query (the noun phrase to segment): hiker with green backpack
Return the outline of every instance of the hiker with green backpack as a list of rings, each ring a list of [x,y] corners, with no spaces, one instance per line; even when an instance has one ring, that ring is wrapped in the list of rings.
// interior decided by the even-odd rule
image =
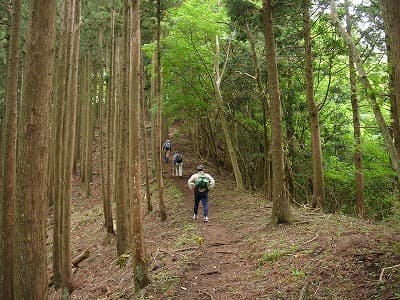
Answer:
[[[202,202],[203,212],[204,218],[204,222],[208,222],[208,191],[213,189],[215,184],[215,180],[213,178],[210,174],[204,172],[204,166],[200,164],[197,168],[198,172],[194,174],[189,178],[188,183],[189,188],[194,192],[194,210],[193,219],[197,221],[199,203]]]

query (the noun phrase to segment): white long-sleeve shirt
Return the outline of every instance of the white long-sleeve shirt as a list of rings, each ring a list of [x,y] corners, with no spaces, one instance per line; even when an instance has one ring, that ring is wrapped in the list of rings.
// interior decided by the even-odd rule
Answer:
[[[192,190],[194,190],[196,181],[201,174],[203,174],[209,179],[210,183],[209,188],[207,189],[212,190],[213,189],[215,185],[215,181],[213,177],[209,174],[204,172],[205,171],[199,171],[199,172],[194,174],[189,178],[188,183],[188,187]],[[206,189],[199,189],[200,192],[204,192]]]

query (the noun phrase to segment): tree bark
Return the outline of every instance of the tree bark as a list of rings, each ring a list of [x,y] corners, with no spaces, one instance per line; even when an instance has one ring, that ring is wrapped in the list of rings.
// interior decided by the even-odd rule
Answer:
[[[63,256],[63,260],[62,285],[64,292],[69,294],[73,291],[72,282],[71,253],[71,210],[72,204],[71,200],[72,196],[72,178],[75,136],[76,120],[76,112],[78,88],[79,44],[80,46],[80,22],[81,4],[80,0],[73,0],[71,3],[71,39],[70,64],[68,76],[67,97],[65,120],[65,132],[64,155],[65,159],[64,166],[64,188],[63,221],[63,238],[62,242]]]
[[[109,63],[109,77],[108,84],[106,106],[106,126],[107,130],[106,135],[106,153],[105,157],[106,163],[106,172],[105,176],[106,180],[106,196],[108,199],[108,207],[109,213],[106,219],[106,226],[107,232],[114,234],[113,219],[112,203],[114,203],[113,191],[115,185],[112,180],[113,176],[113,154],[112,156],[114,130],[113,123],[113,109],[115,101],[115,78],[115,23],[115,4],[113,0],[112,4],[111,27],[111,35]]]
[[[130,247],[130,216],[128,176],[128,165],[129,127],[128,120],[129,116],[128,112],[129,106],[128,102],[129,94],[129,79],[129,52],[130,50],[128,37],[129,33],[129,11],[128,0],[124,0],[123,5],[123,25],[121,71],[121,92],[119,108],[119,135],[118,158],[117,179],[116,183],[117,193],[116,201],[117,207],[117,255],[119,256],[129,251]]]
[[[310,0],[304,0],[304,8],[303,15],[304,29],[305,51],[305,75],[306,91],[307,105],[310,123],[311,131],[312,162],[313,168],[313,189],[312,202],[311,200],[312,207],[323,209],[325,201],[325,191],[322,167],[322,155],[320,133],[319,109],[315,102],[314,95],[313,72],[311,41],[311,30],[309,9],[310,7]]]
[[[354,62],[354,58],[351,51],[349,49],[349,72],[351,95],[351,99],[353,118],[354,140],[355,149],[354,153],[355,167],[356,198],[357,208],[357,214],[360,218],[365,216],[365,205],[363,185],[363,167],[362,163],[361,140],[360,120],[359,109],[359,104],[357,92],[356,73]],[[346,30],[350,37],[352,36],[351,31],[351,20],[349,8],[350,1],[346,0]]]
[[[53,221],[54,225],[53,232],[53,264],[54,284],[56,288],[61,287],[62,275],[62,243],[61,239],[62,227],[62,214],[63,192],[63,135],[64,114],[65,106],[65,88],[63,88],[66,81],[68,49],[68,34],[67,36],[68,17],[70,5],[70,0],[66,0],[63,4],[61,16],[60,44],[57,61],[57,72],[56,93],[55,97],[53,127],[54,125],[54,135],[53,139],[54,143],[54,163],[53,174],[54,178],[53,182],[54,188],[53,197]]]
[[[271,105],[271,136],[272,146],[271,144],[273,182],[272,187],[272,199],[273,203],[272,214],[272,224],[289,223],[293,222],[293,215],[291,206],[285,192],[284,163],[283,141],[282,128],[282,117],[280,93],[274,36],[271,0],[263,0],[263,9],[265,36],[265,41],[267,68],[268,76],[267,75]]]
[[[14,263],[15,267],[14,286],[14,299],[47,299],[47,259],[46,240],[47,218],[48,151],[49,123],[54,52],[56,5],[56,1],[46,0],[35,0],[31,2],[30,13],[30,23],[26,41],[24,79],[22,87],[23,98],[21,104],[21,120],[18,132],[17,177],[15,238],[15,250]]]
[[[105,104],[104,97],[104,75],[105,64],[103,56],[103,32],[101,28],[99,32],[100,68],[99,93],[99,120],[100,142],[100,149],[101,179],[103,207],[104,224],[108,233],[113,233],[112,207],[111,202],[109,190],[110,187],[109,182],[109,163],[108,161],[109,157],[108,153],[109,147],[104,147],[107,142],[108,144],[108,138],[106,141],[105,136],[104,127],[108,128],[108,124],[106,116],[106,105],[109,99],[106,99],[107,102]]]
[[[393,0],[382,0],[382,8],[386,34],[387,38],[388,58],[390,82],[390,93],[392,116],[393,130],[396,149],[400,156],[400,80],[400,26],[399,22],[400,6],[400,2]],[[400,189],[400,177],[397,175],[398,189]],[[400,192],[398,198],[400,202]]]
[[[167,217],[166,209],[164,199],[164,192],[162,172],[162,161],[163,163],[161,147],[162,143],[162,110],[161,75],[161,0],[157,0],[157,18],[156,47],[156,75],[155,90],[155,94],[157,101],[157,136],[158,144],[156,148],[157,150],[157,171],[156,173],[159,197],[159,201],[160,217],[162,221],[166,221]]]
[[[149,283],[148,264],[146,257],[143,229],[141,181],[141,166],[140,151],[141,143],[146,142],[140,138],[141,86],[141,43],[140,20],[140,0],[130,0],[131,9],[130,20],[131,27],[130,34],[131,55],[130,60],[131,69],[129,73],[131,93],[130,91],[129,125],[129,178],[131,210],[131,252],[134,275],[134,279],[135,289],[138,291],[143,288]]]
[[[19,50],[20,46],[19,39],[21,16],[21,0],[14,0],[12,3],[12,9],[7,66],[5,100],[5,122],[2,147],[2,171],[2,185],[0,201],[1,201],[1,209],[0,240],[2,241],[0,249],[0,298],[5,299],[13,299],[13,253],[14,225],[16,192],[15,188],[16,182],[16,146],[17,124],[18,81],[19,55]]]
[[[143,150],[144,161],[143,165],[145,173],[145,179],[146,193],[145,193],[147,201],[147,211],[149,212],[153,211],[153,206],[151,196],[151,192],[149,175],[148,156],[148,151],[146,134],[145,121],[145,117],[146,113],[145,112],[146,108],[145,99],[145,92],[144,87],[145,83],[144,78],[144,67],[143,60],[141,60],[141,79],[140,77],[141,85],[140,91],[141,93],[141,107],[140,105],[141,113],[141,134],[143,147],[142,152]]]

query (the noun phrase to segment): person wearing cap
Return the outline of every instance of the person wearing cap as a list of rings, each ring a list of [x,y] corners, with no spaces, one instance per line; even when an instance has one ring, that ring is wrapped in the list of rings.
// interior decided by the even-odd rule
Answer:
[[[170,140],[168,139],[166,139],[162,146],[162,151],[163,149],[164,154],[163,158],[165,163],[168,163],[170,158],[170,154],[172,149],[172,144]]]
[[[215,185],[215,181],[213,177],[209,174],[204,172],[204,166],[200,164],[197,168],[198,172],[194,174],[189,178],[188,182],[188,186],[194,193],[194,211],[193,218],[195,221],[198,217],[198,209],[200,200],[203,208],[204,222],[208,222],[208,192],[213,189]]]

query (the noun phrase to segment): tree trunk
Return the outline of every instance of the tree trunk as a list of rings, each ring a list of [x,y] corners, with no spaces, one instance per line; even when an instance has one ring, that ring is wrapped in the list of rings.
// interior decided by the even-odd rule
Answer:
[[[157,59],[156,52],[152,57],[151,68],[150,89],[150,93],[151,105],[153,109],[151,109],[151,126],[152,124],[151,133],[151,163],[152,161],[151,168],[152,178],[157,178],[157,173],[158,153],[157,149],[159,144],[158,139],[157,125],[158,119],[157,120],[158,111],[153,108],[157,108],[156,87],[156,70],[157,62],[156,64]]]
[[[344,41],[349,47],[352,54],[353,55],[360,80],[364,87],[367,91],[367,98],[369,102],[376,119],[379,128],[383,138],[389,154],[391,161],[392,166],[398,177],[400,177],[400,161],[399,157],[381,111],[378,103],[376,97],[376,93],[370,83],[366,73],[362,65],[360,56],[353,42],[350,37],[345,30],[341,25],[337,16],[336,8],[335,4],[333,0],[331,0],[330,3],[331,8],[331,12],[330,16],[333,24],[342,37]]]
[[[131,210],[131,254],[134,273],[134,283],[136,292],[143,288],[149,283],[148,264],[146,257],[143,229],[141,181],[140,138],[141,86],[141,43],[140,20],[140,0],[130,0],[131,9],[130,20],[131,27],[130,34],[131,55],[130,60],[131,69],[129,73],[130,89],[129,128],[129,178]]]
[[[66,103],[65,126],[64,161],[64,193],[63,214],[63,231],[62,249],[63,253],[62,257],[63,264],[62,281],[63,293],[71,293],[73,288],[72,283],[71,252],[71,218],[72,178],[75,136],[77,96],[79,56],[80,34],[80,18],[81,4],[80,0],[73,0],[71,3],[71,39],[70,64],[68,76],[68,81]]]
[[[113,117],[113,129],[114,133],[113,138],[113,168],[112,181],[114,188],[113,193],[113,197],[115,201],[116,207],[116,226],[118,231],[118,226],[119,210],[118,212],[119,202],[118,198],[119,196],[119,188],[117,184],[119,176],[119,159],[120,149],[119,151],[120,129],[119,122],[120,116],[120,103],[119,99],[121,99],[121,69],[120,62],[121,58],[120,51],[120,39],[116,37],[115,48],[115,59],[114,57],[115,65],[114,69],[115,73],[114,80],[115,93],[115,97],[113,97],[113,108],[114,112]],[[117,234],[117,244],[118,242],[118,232]]]
[[[0,199],[1,203],[0,220],[1,220],[0,229],[0,239],[2,242],[0,248],[0,298],[5,299],[13,299],[13,254],[14,224],[16,193],[15,187],[16,183],[16,146],[17,124],[18,81],[19,53],[20,44],[19,37],[21,17],[21,0],[14,0],[12,3],[12,11],[8,51],[7,72],[6,77],[5,110],[4,114],[5,120],[2,157],[2,171],[2,186]]]
[[[108,233],[113,233],[112,207],[111,202],[109,190],[110,187],[108,178],[109,174],[108,167],[109,169],[109,162],[106,160],[110,158],[109,157],[108,152],[109,148],[104,146],[104,144],[109,142],[105,140],[104,126],[108,130],[108,123],[106,117],[106,104],[104,101],[104,69],[105,65],[103,57],[103,51],[102,40],[103,33],[100,28],[99,35],[99,42],[100,56],[101,66],[100,70],[99,91],[99,123],[100,145],[101,183],[102,187],[103,210],[104,224]]]
[[[305,51],[305,75],[306,91],[307,105],[310,123],[311,131],[312,162],[313,168],[313,184],[312,207],[323,209],[325,201],[325,191],[322,167],[322,155],[320,134],[319,113],[319,109],[315,102],[314,95],[313,72],[311,41],[311,35],[310,16],[309,12],[310,6],[310,0],[304,0],[304,8],[303,15],[304,29]]]
[[[271,105],[271,136],[272,146],[271,144],[273,182],[272,187],[272,199],[273,203],[272,214],[272,224],[289,223],[293,222],[293,215],[291,207],[285,192],[284,163],[283,141],[282,128],[282,116],[279,84],[274,35],[272,17],[272,11],[271,0],[263,0],[263,11],[265,26],[265,43],[269,90]]]
[[[270,112],[270,108],[266,92],[263,86],[261,76],[260,68],[257,55],[254,36],[251,33],[247,23],[246,32],[249,40],[252,56],[252,61],[254,66],[255,72],[255,78],[259,95],[261,99],[262,103],[263,111],[263,126],[264,148],[264,192],[267,199],[269,198],[268,195],[270,194],[268,181],[270,181],[270,177],[269,166],[271,162],[269,159],[269,148],[270,142],[268,134],[267,120],[269,119]]]
[[[18,132],[17,179],[15,237],[15,250],[14,263],[15,267],[14,286],[14,299],[47,299],[47,253],[46,249],[47,209],[48,159],[49,115],[49,110],[51,102],[51,89],[54,53],[56,5],[56,1],[46,0],[35,0],[31,2],[30,15],[30,23],[25,46],[25,66],[22,90],[23,98],[21,104],[21,120]]]
[[[147,201],[147,208],[148,212],[153,211],[153,206],[151,196],[151,192],[149,175],[148,156],[147,140],[146,136],[145,119],[145,109],[146,111],[144,84],[145,86],[144,75],[144,67],[143,60],[141,60],[141,79],[140,77],[141,85],[141,105],[140,110],[141,108],[141,134],[143,147],[142,152],[143,150],[144,161],[143,165],[145,172],[145,179],[146,193],[145,193]]]
[[[112,180],[113,176],[112,165],[113,167],[112,161],[113,155],[112,157],[113,142],[112,144],[113,134],[113,108],[115,100],[115,84],[114,86],[115,68],[115,13],[114,0],[113,0],[112,4],[111,27],[111,40],[110,47],[109,66],[109,70],[110,76],[109,76],[107,93],[106,108],[106,151],[105,155],[106,165],[106,196],[108,199],[108,209],[109,211],[108,216],[106,219],[106,226],[107,232],[114,234],[112,204],[114,201],[113,193],[114,185]]]
[[[157,101],[157,136],[158,144],[156,148],[158,156],[157,163],[157,180],[159,196],[159,201],[160,217],[162,221],[166,221],[167,217],[166,209],[164,201],[164,192],[162,172],[162,161],[163,163],[161,147],[162,143],[162,108],[161,79],[161,0],[157,0],[157,19],[156,48],[156,81],[155,94]]]
[[[66,81],[68,49],[67,24],[70,5],[70,1],[68,0],[63,3],[61,16],[60,43],[57,64],[57,75],[55,103],[53,126],[55,135],[53,139],[54,143],[54,166],[53,170],[54,182],[53,203],[54,207],[53,212],[53,221],[54,225],[53,232],[53,264],[54,284],[56,288],[61,287],[62,267],[62,243],[61,239],[62,227],[62,214],[63,192],[63,154],[62,150],[64,145],[63,140],[63,132],[65,101],[65,88],[63,88]]]
[[[394,136],[397,152],[400,156],[400,78],[400,26],[399,21],[400,15],[400,5],[399,1],[391,0],[382,0],[382,4],[383,16],[385,24],[385,29],[387,37],[389,71],[390,79],[390,95],[393,121]],[[397,175],[398,185],[400,190],[400,177]],[[400,192],[399,194],[399,201],[400,199]]]
[[[129,82],[128,78],[129,72],[129,42],[128,38],[129,32],[129,13],[128,0],[124,0],[123,5],[123,24],[121,74],[121,94],[119,108],[119,135],[117,181],[116,180],[117,196],[116,200],[117,206],[117,255],[119,256],[129,251],[130,247],[130,236],[129,215],[130,209],[129,205],[128,166],[128,147],[129,140],[128,131],[129,127],[128,120],[129,115],[128,112],[129,106],[128,102],[129,94],[128,86]]]
[[[363,186],[363,169],[362,162],[361,141],[360,120],[356,78],[356,71],[354,63],[354,58],[351,51],[349,49],[349,72],[351,95],[351,100],[353,117],[354,139],[354,143],[355,149],[354,153],[355,167],[356,198],[357,208],[357,214],[360,218],[365,216],[365,206]],[[347,32],[351,38],[351,22],[349,8],[350,1],[346,0],[346,14]]]
[[[215,90],[216,100],[217,106],[220,111],[220,117],[221,125],[224,135],[226,144],[231,162],[233,169],[236,181],[236,187],[239,192],[244,190],[243,180],[239,166],[237,157],[232,141],[229,131],[224,110],[223,99],[220,86],[227,62],[228,61],[229,49],[223,68],[220,72],[219,65],[219,39],[216,35],[216,43],[214,64],[215,84]]]

